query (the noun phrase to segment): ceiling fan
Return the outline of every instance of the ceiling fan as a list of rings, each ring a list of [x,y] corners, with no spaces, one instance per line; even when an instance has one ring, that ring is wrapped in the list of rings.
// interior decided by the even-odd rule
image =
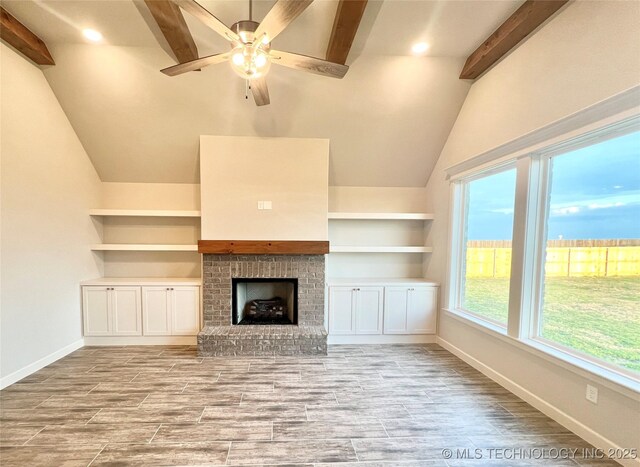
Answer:
[[[348,66],[308,56],[271,49],[271,41],[279,34],[311,4],[313,0],[278,0],[260,24],[252,20],[252,4],[250,0],[250,19],[236,22],[229,28],[217,18],[194,0],[170,0],[201,21],[230,42],[231,51],[200,58],[163,69],[162,73],[173,76],[200,69],[206,66],[229,61],[234,71],[248,82],[255,101],[258,106],[270,104],[269,94],[265,77],[272,63],[333,78],[343,78],[348,70]]]

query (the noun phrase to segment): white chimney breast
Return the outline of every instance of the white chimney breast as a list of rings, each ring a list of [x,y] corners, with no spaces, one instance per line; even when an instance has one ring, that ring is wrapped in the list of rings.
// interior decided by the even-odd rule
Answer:
[[[201,221],[201,239],[206,240],[328,240],[328,185],[329,139],[235,137],[202,135],[200,139]]]

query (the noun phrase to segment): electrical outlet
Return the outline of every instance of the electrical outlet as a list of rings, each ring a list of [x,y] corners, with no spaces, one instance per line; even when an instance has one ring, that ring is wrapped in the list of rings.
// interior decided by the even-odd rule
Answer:
[[[260,210],[266,209],[264,207],[264,201],[258,201],[257,205],[257,209]]]
[[[272,208],[272,201],[263,201],[264,205],[263,204],[263,209],[267,210],[271,210]]]
[[[590,385],[587,385],[586,392],[586,399],[591,402],[595,404],[599,403],[598,402],[598,388],[595,387]]]

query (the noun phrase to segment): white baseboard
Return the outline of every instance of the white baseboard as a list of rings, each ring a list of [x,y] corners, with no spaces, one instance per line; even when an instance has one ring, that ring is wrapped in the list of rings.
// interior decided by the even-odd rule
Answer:
[[[440,337],[437,337],[436,343],[452,353],[500,385],[525,401],[566,428],[596,447],[606,451],[610,449],[623,449],[612,441],[596,432],[582,423],[510,379],[486,365],[472,356]],[[629,459],[625,460],[615,460],[625,466],[636,467],[640,466],[640,459]]]
[[[436,335],[329,335],[327,341],[329,345],[342,344],[409,344],[432,343],[436,342]]]
[[[85,336],[84,340],[85,346],[113,346],[136,345],[197,345],[197,336]]]
[[[62,358],[80,348],[84,347],[84,339],[80,339],[76,341],[20,369],[0,379],[0,390],[34,373],[48,365]]]

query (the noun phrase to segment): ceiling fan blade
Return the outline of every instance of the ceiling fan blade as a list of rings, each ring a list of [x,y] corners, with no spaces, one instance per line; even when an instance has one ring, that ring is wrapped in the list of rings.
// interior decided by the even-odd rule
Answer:
[[[252,93],[257,106],[261,106],[270,104],[269,94],[266,80],[265,76],[257,79],[251,80],[250,84]]]
[[[206,66],[220,63],[227,60],[230,54],[228,53],[222,53],[200,58],[194,60],[169,67],[161,70],[161,72],[169,76],[176,76],[191,71],[198,70]]]
[[[288,67],[321,75],[340,79],[344,77],[349,68],[348,66],[331,62],[324,60],[299,54],[290,53],[277,50],[271,50],[270,53],[272,63]]]
[[[208,26],[223,37],[232,42],[240,42],[239,36],[207,10],[194,0],[170,0],[174,3]]]
[[[279,34],[313,2],[313,0],[278,0],[267,14],[264,19],[259,25],[255,33],[255,37],[261,39],[265,33],[269,43]]]

